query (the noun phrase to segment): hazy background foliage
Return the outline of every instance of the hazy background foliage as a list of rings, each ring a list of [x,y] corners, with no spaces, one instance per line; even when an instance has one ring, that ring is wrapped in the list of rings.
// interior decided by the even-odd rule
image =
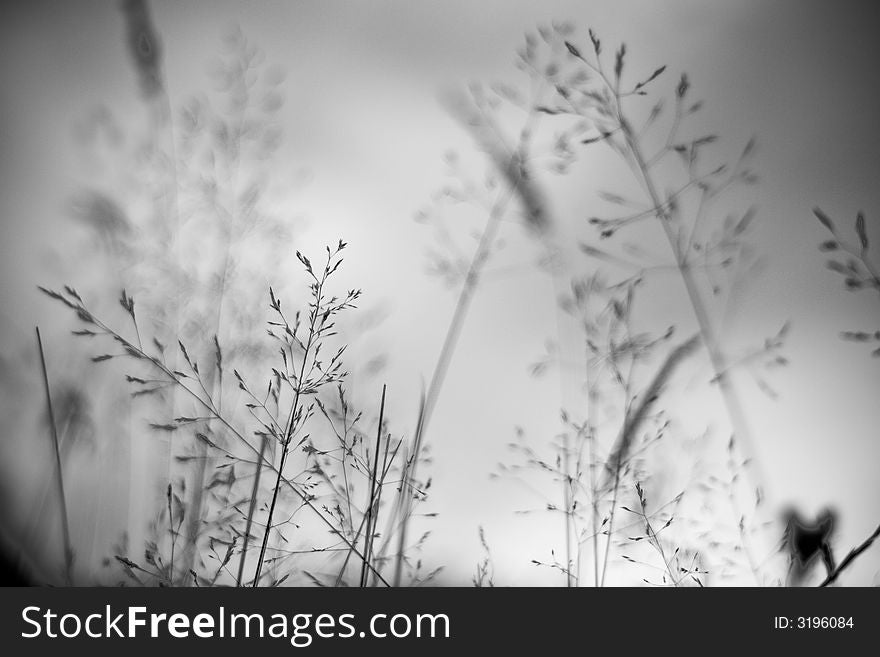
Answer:
[[[146,94],[131,63],[123,12],[106,2],[31,2],[2,8],[0,127],[0,377],[2,381],[3,499],[10,528],[41,558],[57,559],[51,502],[43,503],[51,472],[31,327],[40,323],[68,434],[69,505],[79,558],[98,565],[126,528],[136,541],[163,490],[157,468],[171,451],[148,438],[128,444],[113,438],[148,411],[130,412],[118,381],[85,362],[92,353],[69,339],[70,319],[35,290],[71,284],[97,306],[119,314],[119,287],[135,294],[142,317],[160,328],[172,317],[181,337],[218,334],[253,370],[259,370],[268,285],[295,304],[305,300],[296,250],[317,254],[341,237],[350,243],[339,286],[364,289],[364,300],[345,322],[353,402],[374,414],[381,384],[386,383],[395,432],[411,438],[417,424],[419,403],[449,322],[461,276],[486,212],[455,197],[463,179],[482,187],[491,168],[450,105],[450,97],[471,82],[529,88],[514,64],[525,35],[553,22],[572,21],[579,48],[588,48],[587,27],[599,33],[610,57],[621,41],[628,43],[626,70],[633,83],[666,64],[650,93],[670,97],[685,70],[702,107],[691,132],[721,134],[718,157],[734,160],[753,135],[759,184],[734,192],[731,207],[756,206],[741,283],[717,310],[730,360],[748,359],[736,374],[767,496],[777,509],[794,502],[810,515],[829,504],[840,512],[836,539],[842,553],[876,527],[880,495],[877,393],[880,369],[868,350],[837,338],[842,331],[876,330],[878,305],[865,294],[852,296],[815,250],[829,235],[811,212],[818,204],[853,236],[857,210],[865,210],[865,232],[878,243],[878,109],[876,19],[860,3],[794,2],[679,2],[264,3],[256,11],[241,3],[151,3],[162,47],[165,100]],[[546,274],[547,242],[533,239],[512,221],[499,228],[500,243],[475,296],[430,427],[432,491],[414,537],[433,531],[422,552],[428,569],[443,565],[445,583],[467,583],[491,548],[493,577],[500,584],[561,583],[560,572],[531,563],[552,561],[563,550],[559,519],[551,513],[514,514],[559,496],[555,484],[534,477],[528,487],[488,476],[513,458],[506,446],[520,435],[537,450],[560,434],[560,408],[579,406],[584,398],[577,312],[560,317],[553,277]],[[648,470],[668,476],[649,492],[650,502],[674,498],[693,463],[703,457],[707,476],[726,477],[727,422],[706,363],[696,358],[662,402],[673,423],[674,448],[658,452]],[[562,175],[552,169],[564,151],[539,162],[538,174],[558,221],[552,240],[567,256],[566,279],[597,267],[576,246],[585,241],[604,247],[587,219],[614,208],[598,191],[632,192],[628,171],[606,148],[591,147]],[[634,321],[657,336],[674,324],[678,342],[694,330],[687,298],[674,272],[647,276],[634,305]],[[769,370],[747,357],[787,321],[786,366]],[[658,235],[636,226],[634,253],[651,265],[669,262]],[[876,550],[851,567],[851,582],[873,583],[878,569]],[[736,540],[736,512],[724,528],[700,528],[720,540]],[[258,77],[250,100],[241,84],[251,66]],[[183,232],[165,234],[171,214]],[[534,377],[536,363],[545,363],[553,373]],[[249,140],[234,137],[247,120]]]

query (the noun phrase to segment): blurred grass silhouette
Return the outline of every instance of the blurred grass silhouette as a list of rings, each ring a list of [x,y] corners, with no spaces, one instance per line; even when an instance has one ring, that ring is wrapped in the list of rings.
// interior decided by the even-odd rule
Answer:
[[[419,213],[419,220],[433,222],[448,252],[431,254],[435,270],[462,289],[425,405],[433,408],[473,293],[496,245],[498,230],[505,219],[521,223],[525,238],[538,242],[541,266],[552,276],[561,312],[573,316],[581,327],[587,409],[563,409],[561,433],[551,446],[556,458],[543,459],[519,440],[511,446],[524,462],[513,467],[518,478],[531,469],[548,474],[562,490],[562,503],[547,502],[546,510],[563,515],[565,555],[548,563],[533,561],[561,571],[568,586],[581,582],[582,552],[592,546],[592,584],[604,584],[621,496],[635,489],[647,532],[630,540],[651,545],[664,561],[662,583],[677,584],[687,579],[702,584],[697,550],[675,551],[676,564],[669,563],[663,542],[653,530],[647,514],[662,510],[646,508],[645,478],[663,476],[636,465],[651,432],[645,424],[663,417],[666,411],[653,409],[672,375],[700,343],[704,345],[734,433],[751,457],[751,441],[744,412],[729,376],[735,363],[729,362],[718,339],[718,321],[704,295],[725,299],[721,273],[730,272],[730,286],[750,256],[746,233],[755,214],[753,207],[719,221],[715,206],[723,205],[725,192],[737,184],[753,185],[758,178],[747,165],[755,145],[751,141],[733,164],[704,165],[705,151],[718,140],[715,135],[687,135],[687,118],[700,110],[702,103],[690,100],[688,78],[684,74],[674,88],[672,117],[663,126],[664,100],[656,101],[645,118],[638,102],[664,80],[665,66],[631,82],[625,82],[626,46],[620,45],[607,69],[600,39],[590,30],[591,57],[573,44],[574,26],[560,22],[527,34],[516,63],[529,80],[523,91],[510,84],[471,85],[466,93],[451,95],[448,103],[490,163],[484,187],[463,175],[456,155],[449,158],[454,181],[439,196],[440,202],[486,208],[486,220],[469,265],[451,236],[442,206]],[[607,247],[581,240],[576,250],[559,241],[559,226],[568,223],[551,208],[547,174],[572,177],[580,152],[604,144],[633,171],[636,196],[600,190],[600,200],[624,213],[587,220]],[[675,327],[663,327],[656,336],[639,329],[632,308],[642,282],[668,268],[679,272],[696,320],[699,336],[677,345],[670,343]],[[672,263],[641,263],[630,254],[646,251],[626,242],[621,254],[612,245],[616,236],[656,218],[672,253]],[[786,329],[741,360],[785,363],[779,353]],[[566,368],[561,335],[534,370],[539,375],[552,366]],[[643,369],[646,363],[665,349],[668,358],[653,375]],[[656,440],[673,430],[670,418],[660,422]],[[755,462],[749,457],[746,478],[760,478]],[[752,483],[756,507],[763,499],[760,480]],[[584,266],[574,261],[579,256],[590,260],[585,277],[574,273]],[[616,417],[603,418],[602,405],[617,405]],[[725,546],[728,552],[743,551],[744,537]],[[429,414],[423,414],[416,445],[422,437]],[[505,135],[512,131],[520,136],[513,145]],[[672,524],[672,515],[662,518],[664,531]],[[676,509],[684,493],[673,497]]]

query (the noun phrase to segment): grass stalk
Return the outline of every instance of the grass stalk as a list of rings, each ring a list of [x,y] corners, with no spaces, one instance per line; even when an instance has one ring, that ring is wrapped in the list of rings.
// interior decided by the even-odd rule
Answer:
[[[463,104],[455,109],[459,119],[472,130],[477,126],[490,129],[493,139],[490,143],[477,132],[474,136],[484,147],[497,171],[508,183],[507,189],[499,194],[492,206],[470,263],[426,393],[422,402],[411,455],[412,464],[407,478],[414,480],[425,434],[449,367],[465,320],[501,222],[511,200],[515,197],[519,199],[527,213],[532,230],[543,231],[547,221],[539,194],[527,177],[525,167],[527,152],[537,114],[535,109],[531,110],[513,148],[505,144],[492,120],[479,111],[473,114]],[[402,509],[394,581],[396,586],[400,586],[407,530],[411,508],[411,498],[404,496],[404,505]]]
[[[628,413],[615,446],[606,462],[606,481],[603,488],[611,484],[612,502],[608,524],[607,534],[600,586],[604,586],[608,563],[615,512],[620,484],[620,476],[636,434],[648,411],[659,395],[662,388],[682,361],[695,350],[700,341],[701,335],[697,334],[680,345],[669,354],[644,393],[637,408]]]
[[[514,193],[514,189],[509,189],[500,196],[490,211],[488,219],[470,263],[426,393],[424,397],[416,429],[411,455],[412,464],[407,475],[408,480],[414,480],[420,454],[427,428],[455,351],[459,337],[471,303],[479,283],[482,271],[497,233],[501,220]],[[411,496],[403,495],[403,507],[400,519],[400,529],[394,579],[394,586],[400,586],[402,576],[403,554],[406,544],[408,520],[411,512]]]
[[[674,256],[678,270],[684,285],[708,354],[713,373],[713,379],[718,383],[725,406],[735,434],[740,441],[745,444],[750,456],[756,456],[749,426],[738,395],[729,376],[727,362],[708,311],[686,257],[680,250],[672,228],[671,219],[667,205],[662,202],[637,139],[628,121],[621,115],[621,124],[623,132],[636,163],[641,178]],[[764,481],[764,477],[759,477],[759,483]],[[760,465],[755,464],[760,473]]]
[[[310,315],[309,335],[304,351],[301,366],[294,397],[285,429],[281,456],[273,492],[259,557],[255,571],[253,587],[258,587],[262,566],[271,532],[274,512],[282,481],[284,468],[289,451],[289,447],[298,413],[301,393],[307,360],[315,337],[315,330],[320,303],[322,287],[319,283],[316,292],[315,305]]]
[[[381,446],[382,427],[383,423],[386,393],[386,385],[383,385],[378,424],[373,466],[370,481],[370,488],[369,505],[367,510],[366,529],[364,540],[364,560],[362,566],[360,580],[360,587],[366,587],[368,578],[368,567],[371,555],[375,522],[373,518],[379,484],[378,476],[379,454]]]
[[[254,514],[256,508],[260,481],[266,449],[269,437],[264,435],[262,441],[258,460],[257,461],[253,487],[247,515],[244,536],[236,582],[236,587],[241,587],[246,560],[246,556],[250,540]]]
[[[172,486],[169,482],[166,496],[169,526],[169,536],[171,540],[171,548],[169,574],[169,580],[172,586],[174,585],[175,562],[175,550],[177,537],[175,532],[173,523],[172,500]]]
[[[828,586],[838,579],[841,573],[852,564],[857,557],[869,548],[880,535],[880,524],[872,534],[862,543],[858,546],[852,549],[836,568],[825,578],[819,586],[824,587]]]
[[[47,405],[48,415],[55,457],[56,480],[59,498],[61,517],[61,524],[64,548],[65,576],[68,584],[72,584],[72,574],[74,554],[71,541],[66,498],[64,486],[62,465],[59,440],[52,401],[44,351],[39,328],[35,327],[36,338],[40,360]]]
[[[588,346],[587,350],[585,374],[587,393],[586,426],[589,456],[589,480],[592,510],[591,522],[592,526],[593,561],[593,578],[595,587],[599,587],[599,549],[598,538],[599,534],[598,521],[598,489],[595,470],[597,465],[596,444],[596,435],[593,414],[597,408],[595,391],[593,387]]]
[[[749,456],[755,457],[754,444],[746,417],[737,393],[728,374],[728,365],[709,312],[690,265],[673,229],[674,224],[669,204],[663,202],[651,170],[654,161],[649,161],[644,155],[640,142],[640,133],[634,129],[622,109],[620,87],[620,67],[625,50],[621,49],[618,60],[617,83],[610,80],[599,57],[598,42],[592,33],[596,55],[596,64],[592,63],[567,41],[568,51],[595,73],[612,95],[614,103],[608,102],[626,147],[620,151],[646,193],[650,203],[651,211],[660,223],[673,255],[707,351],[713,372],[713,380],[717,381],[725,408],[735,434],[746,446]],[[758,478],[759,487],[764,480],[757,465],[759,474]],[[679,99],[687,89],[680,86]],[[681,117],[677,113],[676,126]]]

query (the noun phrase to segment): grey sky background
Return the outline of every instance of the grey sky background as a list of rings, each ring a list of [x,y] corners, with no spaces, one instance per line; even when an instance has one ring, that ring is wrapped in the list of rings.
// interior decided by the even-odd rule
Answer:
[[[206,71],[224,32],[237,23],[249,40],[286,71],[281,121],[285,136],[274,173],[277,213],[297,220],[296,249],[314,253],[341,237],[351,244],[341,284],[365,289],[365,307],[384,312],[382,324],[352,342],[361,359],[387,353],[388,365],[379,378],[351,384],[361,403],[374,404],[381,381],[388,383],[393,430],[408,435],[414,426],[422,383],[429,377],[456,297],[426,272],[426,253],[434,233],[412,219],[444,182],[443,154],[451,148],[479,166],[480,154],[440,101],[443,91],[470,82],[519,81],[512,63],[524,32],[553,20],[572,20],[581,44],[591,26],[611,49],[625,40],[631,54],[628,70],[649,72],[663,63],[669,68],[654,90],[669,91],[682,71],[688,71],[696,95],[707,102],[699,125],[723,135],[722,148],[736,154],[753,134],[759,140],[755,166],[763,182],[747,193],[759,210],[751,240],[763,259],[725,329],[733,353],[791,323],[787,367],[767,375],[779,398],[769,400],[746,375],[738,378],[773,503],[798,502],[809,514],[830,503],[841,512],[839,547],[846,550],[875,528],[880,515],[879,360],[869,358],[867,347],[838,340],[840,330],[876,330],[880,313],[875,296],[848,294],[815,247],[827,236],[810,211],[817,203],[850,232],[857,210],[864,209],[872,242],[880,242],[880,153],[877,19],[865,3],[804,1],[484,2],[153,2],[153,17],[164,46],[164,69],[172,104],[209,85]],[[145,121],[117,7],[109,2],[26,2],[0,11],[0,356],[13,363],[39,322],[56,352],[64,349],[66,327],[34,286],[94,281],[92,295],[115,295],[113,280],[95,282],[87,262],[69,262],[63,257],[72,234],[66,208],[71,196],[91,175],[74,140],[73,125],[100,102],[137,127]],[[487,479],[519,425],[538,446],[558,431],[559,383],[554,375],[534,380],[527,371],[555,330],[553,292],[548,278],[528,266],[536,255],[511,231],[505,261],[523,267],[487,280],[474,303],[429,436],[434,451],[433,494],[428,509],[441,515],[423,525],[433,531],[424,559],[446,567],[449,581],[465,583],[480,555],[477,526],[484,526],[496,560],[496,579],[503,584],[558,583],[559,576],[530,565],[560,546],[559,520],[512,512],[543,503],[516,483]],[[584,154],[582,183],[569,182],[558,203],[565,237],[592,235],[584,220],[594,210],[572,206],[584,187],[615,187],[617,172],[604,165],[610,154]],[[702,365],[675,401],[683,434],[697,435],[708,425],[718,429],[718,400],[694,383],[709,370]],[[671,322],[687,324],[687,305],[673,275],[661,285],[649,286],[643,313],[668,312]],[[861,583],[874,582],[880,561],[875,549],[852,572]],[[563,400],[578,400],[579,390],[564,380]],[[6,407],[5,433],[21,407]]]

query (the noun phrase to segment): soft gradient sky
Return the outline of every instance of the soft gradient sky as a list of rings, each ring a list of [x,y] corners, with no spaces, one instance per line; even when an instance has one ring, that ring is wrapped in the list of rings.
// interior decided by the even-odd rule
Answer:
[[[877,19],[866,3],[805,0],[523,2],[458,0],[443,2],[154,2],[153,15],[164,46],[165,75],[172,103],[207,85],[206,70],[222,35],[233,24],[287,72],[282,120],[286,138],[279,157],[279,185],[305,167],[311,174],[278,212],[307,217],[297,248],[312,253],[341,236],[351,244],[345,279],[365,290],[369,303],[388,311],[380,330],[360,341],[365,357],[388,352],[389,407],[401,433],[412,430],[422,383],[430,374],[455,297],[425,272],[425,252],[434,234],[412,218],[444,181],[444,151],[474,152],[470,141],[438,100],[443,91],[468,81],[518,80],[512,61],[525,31],[552,20],[572,20],[582,41],[589,25],[609,44],[627,41],[635,71],[668,64],[665,90],[686,70],[706,107],[701,120],[735,151],[754,134],[759,142],[756,166],[763,183],[752,195],[760,211],[752,239],[766,258],[727,329],[734,345],[762,339],[790,319],[789,367],[769,375],[781,398],[770,400],[745,378],[740,382],[774,503],[798,501],[808,512],[828,503],[841,510],[840,546],[853,545],[872,530],[880,516],[879,360],[867,358],[867,348],[838,340],[841,329],[876,329],[880,312],[875,298],[844,293],[839,277],[826,270],[815,245],[827,237],[809,211],[817,203],[849,227],[858,209],[865,209],[872,240],[880,243],[880,153]],[[0,355],[10,359],[38,322],[56,346],[64,343],[64,331],[34,291],[36,284],[58,285],[86,274],[59,259],[67,232],[66,203],[83,178],[72,125],[100,102],[137,125],[143,114],[125,44],[122,15],[113,2],[28,2],[0,9]],[[545,275],[525,272],[488,281],[475,302],[431,430],[435,454],[432,510],[440,512],[426,557],[447,566],[451,581],[466,580],[478,558],[477,525],[484,525],[496,555],[499,584],[557,582],[559,578],[530,566],[531,558],[547,559],[559,533],[554,523],[511,513],[535,503],[525,490],[487,478],[519,424],[533,436],[557,432],[559,389],[552,378],[535,382],[526,372],[554,330],[552,289]],[[719,408],[698,395],[675,409],[691,432],[711,423]],[[583,164],[597,186],[615,184],[599,159]],[[870,584],[880,562],[876,549],[859,565],[858,580]],[[655,304],[685,308],[675,281]]]

